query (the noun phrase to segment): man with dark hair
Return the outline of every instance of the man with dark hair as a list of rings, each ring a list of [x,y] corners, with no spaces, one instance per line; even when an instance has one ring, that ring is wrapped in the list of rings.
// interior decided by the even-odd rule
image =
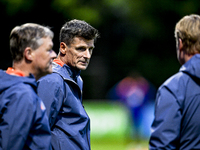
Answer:
[[[192,15],[185,16],[175,25],[175,35],[176,43],[177,57],[179,62],[182,66],[178,73],[177,73],[171,77],[161,85],[157,93],[156,103],[155,108],[155,118],[152,125],[152,131],[149,144],[149,150],[157,150],[164,149],[168,150],[177,149],[183,150],[200,149],[200,121],[199,117],[200,111],[200,15]]]
[[[52,134],[52,148],[56,150],[90,150],[90,120],[82,104],[82,91],[83,83],[80,74],[81,70],[85,70],[89,63],[94,47],[94,43],[98,36],[98,31],[90,25],[84,21],[78,20],[72,20],[63,25],[60,32],[60,50],[57,59],[54,60],[53,73],[44,77],[39,80],[38,89],[38,94],[43,100],[46,106],[50,125]]]
[[[47,116],[46,115],[45,107],[41,99],[37,95],[36,91],[37,85],[36,80],[43,76],[47,74],[52,73],[52,60],[56,57],[56,53],[52,50],[53,44],[52,40],[53,36],[53,32],[49,28],[36,24],[31,23],[27,23],[20,26],[15,27],[11,32],[10,37],[10,50],[12,55],[13,61],[13,66],[8,68],[6,72],[0,70],[0,138],[0,149],[8,150],[13,149],[13,150],[32,149],[48,150],[51,149],[50,143],[51,139],[51,134]]]

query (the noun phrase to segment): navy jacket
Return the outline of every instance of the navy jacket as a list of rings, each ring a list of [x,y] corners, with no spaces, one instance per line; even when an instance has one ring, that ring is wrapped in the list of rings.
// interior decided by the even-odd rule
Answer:
[[[156,103],[155,108],[155,118],[152,125],[152,132],[149,145],[150,150],[168,149],[172,150],[173,149],[187,150],[194,149],[200,149],[200,54],[196,54],[187,62],[181,67],[179,72],[167,80],[159,89],[157,93]]]
[[[51,139],[51,135],[50,128],[48,122],[48,117],[47,119],[45,108],[43,103],[36,93],[36,86],[37,84],[33,76],[27,77],[20,77],[8,74],[1,70],[0,71],[0,149],[7,150],[20,150],[24,149],[41,150],[47,150],[51,149],[50,143]]]
[[[66,65],[62,67],[54,62],[53,69],[53,73],[44,77],[39,80],[38,89],[38,93],[44,102],[46,106],[52,133],[52,148],[56,150],[90,150],[90,120],[82,104],[82,89],[83,83],[79,72],[74,71]]]

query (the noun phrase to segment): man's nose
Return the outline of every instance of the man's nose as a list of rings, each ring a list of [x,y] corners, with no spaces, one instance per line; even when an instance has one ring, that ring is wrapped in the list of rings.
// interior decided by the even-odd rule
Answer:
[[[51,50],[51,51],[50,55],[52,59],[54,59],[58,56],[57,55],[54,50]]]
[[[84,53],[84,57],[90,59],[91,57],[91,53],[89,49],[87,49]]]

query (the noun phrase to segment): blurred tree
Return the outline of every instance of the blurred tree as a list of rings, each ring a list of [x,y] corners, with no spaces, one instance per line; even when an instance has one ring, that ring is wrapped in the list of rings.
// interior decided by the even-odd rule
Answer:
[[[76,18],[77,19],[81,19],[86,21],[92,24],[97,25],[101,22],[100,12],[91,5],[92,4],[88,5],[85,3],[88,1],[74,0],[66,0],[68,1],[62,0],[53,0],[52,4],[52,8],[56,11],[60,13],[62,13],[63,17],[68,18],[70,17],[72,19]]]
[[[30,10],[32,7],[34,3],[34,0],[28,0],[30,1],[22,0],[1,0],[2,4],[5,6],[7,15],[9,16],[13,16],[17,14],[18,12],[23,11],[24,13]]]

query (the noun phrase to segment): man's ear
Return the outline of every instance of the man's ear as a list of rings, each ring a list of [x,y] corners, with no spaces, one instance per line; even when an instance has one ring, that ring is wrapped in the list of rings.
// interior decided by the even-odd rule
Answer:
[[[178,46],[178,48],[181,52],[183,49],[183,44],[181,39],[179,37],[178,41],[179,39],[178,43],[179,41]]]
[[[33,51],[30,47],[26,47],[24,51],[24,54],[25,60],[30,61],[34,60],[33,59]]]
[[[68,47],[67,46],[64,42],[61,42],[60,45],[60,52],[64,55],[65,55]]]

